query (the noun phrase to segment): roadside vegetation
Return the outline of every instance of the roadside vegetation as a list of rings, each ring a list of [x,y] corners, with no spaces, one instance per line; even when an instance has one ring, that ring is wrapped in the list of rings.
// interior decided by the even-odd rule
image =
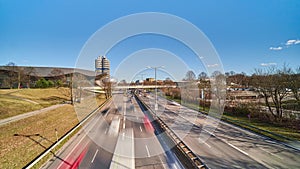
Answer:
[[[92,97],[94,98],[84,99],[82,103],[78,103],[77,107],[78,106],[83,109],[85,109],[84,114],[79,114],[75,110],[73,105],[67,104],[63,106],[56,109],[45,112],[37,115],[4,125],[0,126],[0,168],[22,168],[51,145],[56,142],[57,138],[59,139],[61,137],[72,128],[81,120],[93,110],[103,103],[106,99],[102,97]],[[51,89],[41,89],[49,91]],[[96,104],[87,104],[92,102]],[[56,136],[56,130],[58,135]],[[50,155],[48,158],[52,157]]]
[[[183,80],[188,83],[193,82],[198,90],[194,88],[186,89],[192,91],[188,94],[184,93],[178,88],[162,89],[167,98],[178,102],[193,109],[203,112],[207,114],[211,104],[212,95],[218,98],[218,96],[223,94],[221,89],[215,88],[212,94],[211,85],[211,78],[215,79],[216,82],[219,79],[226,78],[227,88],[226,101],[224,104],[224,112],[222,116],[222,120],[255,132],[275,139],[281,141],[291,143],[295,141],[300,141],[300,120],[297,116],[300,105],[299,99],[300,89],[300,67],[294,70],[285,65],[281,68],[277,67],[269,67],[265,69],[256,69],[253,75],[249,76],[244,73],[227,72],[223,74],[219,72],[215,72],[209,77],[205,72],[201,72],[198,76],[198,79],[192,71],[187,72],[186,76]],[[237,93],[251,93],[251,95],[234,95]],[[185,102],[181,102],[183,98]]]
[[[31,161],[48,147],[56,141],[56,134],[55,130],[57,130],[58,138],[59,138],[72,128],[72,127],[78,123],[78,120],[76,114],[72,105],[65,105],[65,106],[43,113],[27,118],[14,122],[4,125],[0,126],[0,168],[21,168]]]

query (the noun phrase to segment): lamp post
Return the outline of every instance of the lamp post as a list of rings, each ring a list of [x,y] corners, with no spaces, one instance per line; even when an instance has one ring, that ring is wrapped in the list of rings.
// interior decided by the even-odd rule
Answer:
[[[155,114],[158,109],[157,98],[157,69],[162,68],[164,68],[164,66],[158,66],[154,67],[150,66],[147,66],[148,69],[154,69],[155,71]]]
[[[144,84],[144,80],[143,79],[144,75],[147,75],[143,73],[140,74],[142,81],[142,87]]]

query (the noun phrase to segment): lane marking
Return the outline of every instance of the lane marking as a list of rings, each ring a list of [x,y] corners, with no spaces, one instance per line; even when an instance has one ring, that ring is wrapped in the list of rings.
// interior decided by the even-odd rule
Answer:
[[[150,155],[149,150],[147,145],[145,145],[148,157],[150,157]]]
[[[228,143],[228,142],[224,140],[224,142],[233,148],[248,156],[249,156],[249,154],[235,146],[230,143]]]
[[[83,140],[84,139],[86,138],[87,134],[87,132],[83,132],[86,130],[89,132],[90,131],[94,128],[97,123],[97,121],[101,119],[102,116],[99,116],[96,120],[96,116],[95,118],[91,119],[91,123],[90,123],[86,126],[84,126],[83,130],[82,129],[83,135],[82,137],[78,142],[68,154],[65,158],[66,159],[68,159],[74,152],[74,151]],[[66,163],[63,162],[62,161],[58,167],[59,168],[64,164]],[[86,144],[83,146],[85,147],[89,144],[90,140],[88,140]],[[94,124],[93,125],[93,120],[95,120]],[[64,150],[62,151],[64,151],[68,150],[66,149]],[[76,139],[72,140],[75,141],[76,141]],[[78,133],[79,135],[79,132]]]
[[[124,117],[123,125],[123,129],[125,129],[125,119]]]
[[[208,146],[210,148],[212,147],[207,143],[205,141],[204,144]]]
[[[96,156],[98,152],[98,149],[97,149],[92,159],[91,163],[93,163]]]
[[[143,131],[141,126],[139,126],[141,133]]]

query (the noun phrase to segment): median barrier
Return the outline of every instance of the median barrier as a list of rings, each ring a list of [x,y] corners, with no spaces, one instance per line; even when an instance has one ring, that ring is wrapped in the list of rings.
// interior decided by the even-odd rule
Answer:
[[[174,133],[160,117],[156,116],[155,115],[155,114],[150,107],[146,104],[136,95],[135,96],[139,103],[140,102],[143,107],[150,112],[151,117],[153,125],[159,126],[161,131],[158,131],[158,133],[162,133],[165,132],[169,139],[168,142],[173,145],[175,145],[175,147],[171,149],[177,156],[181,161],[186,168],[191,168],[206,169],[208,168],[199,158],[195,153],[193,153],[191,149]]]

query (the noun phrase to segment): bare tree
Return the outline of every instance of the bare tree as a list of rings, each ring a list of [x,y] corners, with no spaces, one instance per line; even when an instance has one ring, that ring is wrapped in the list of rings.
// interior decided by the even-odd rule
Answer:
[[[227,83],[229,84],[233,83],[241,86],[248,87],[249,85],[249,77],[247,77],[245,73],[240,73],[232,75],[231,75],[227,77]]]
[[[187,81],[193,81],[197,78],[196,77],[195,73],[191,70],[187,72],[185,77],[184,80]]]
[[[294,97],[297,101],[298,105],[300,105],[300,91],[299,93],[300,85],[300,65],[297,69],[296,67],[295,73],[292,73],[289,77],[289,88],[292,92]]]
[[[232,76],[236,74],[234,71],[230,71],[229,73],[231,77]]]
[[[201,80],[199,81],[207,79],[208,75],[207,77],[207,73],[203,72],[201,72],[198,76],[198,80]]]
[[[206,103],[207,97],[208,93],[209,95],[210,87],[210,80],[207,80],[207,74],[204,72],[202,72],[202,73],[200,73],[198,77],[199,81],[198,85],[199,91],[199,96],[201,97],[203,104],[203,110],[205,110]],[[203,73],[204,73],[205,74],[201,74]]]
[[[13,62],[9,62],[9,63],[5,65],[5,67],[8,72],[8,78],[6,79],[7,83],[11,89],[12,87],[13,89],[14,82],[15,84],[18,80],[18,72],[17,74],[18,70],[16,69],[18,69],[15,63]]]
[[[259,93],[263,95],[265,102],[266,105],[268,109],[274,118],[275,120],[280,122],[282,121],[283,113],[282,101],[288,94],[288,90],[287,90],[289,82],[289,74],[291,73],[291,69],[290,69],[285,66],[281,69],[279,69],[275,67],[271,67],[267,69],[264,70],[260,69],[255,70],[256,72],[252,77],[252,85],[256,88]]]
[[[223,109],[225,105],[226,93],[226,79],[225,75],[220,72],[216,72],[214,73],[213,74],[214,79],[213,77],[211,84],[211,92],[213,96],[213,99],[217,99],[216,105],[212,105],[216,108],[217,108],[218,112],[223,112],[222,109]]]
[[[26,83],[28,88],[30,88],[30,84],[32,83],[32,79],[36,79],[37,73],[35,68],[33,67],[28,67],[26,70],[24,78],[25,83]]]
[[[112,84],[111,82],[108,74],[104,73],[105,74],[100,74],[95,77],[95,84],[103,88],[104,90],[106,99],[109,99],[107,98],[111,97],[112,93]]]
[[[53,69],[50,73],[50,74],[48,75],[53,76],[54,81],[55,81],[57,86],[61,86],[62,84],[63,83],[64,83],[66,79],[65,80],[65,75],[63,71],[61,69],[57,68],[53,68]]]

